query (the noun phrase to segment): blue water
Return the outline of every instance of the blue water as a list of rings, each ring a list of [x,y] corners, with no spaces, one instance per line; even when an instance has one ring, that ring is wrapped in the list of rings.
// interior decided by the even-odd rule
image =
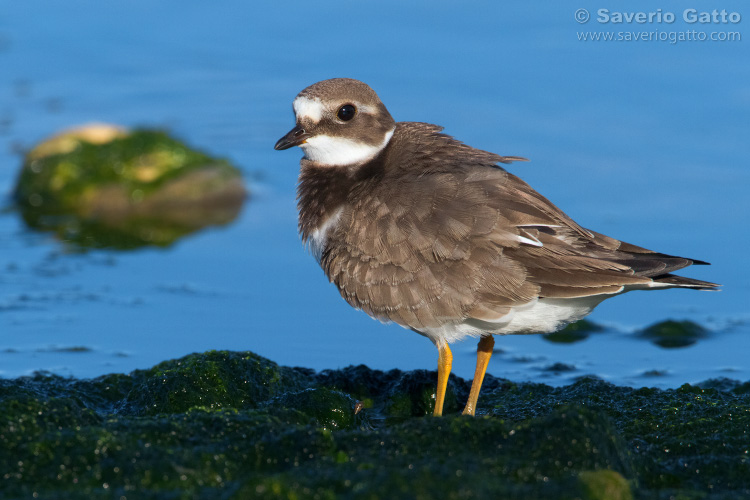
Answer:
[[[722,376],[750,379],[750,272],[744,258],[748,245],[750,129],[750,10],[741,1],[701,5],[748,15],[739,24],[688,26],[679,20],[671,25],[602,25],[594,20],[582,26],[572,17],[579,6],[594,12],[605,5],[537,6],[516,2],[462,8],[455,1],[403,6],[398,2],[322,2],[271,6],[230,0],[212,4],[142,1],[0,2],[0,192],[7,201],[21,161],[20,151],[62,128],[92,121],[164,127],[196,147],[230,159],[244,171],[252,196],[239,219],[229,227],[208,229],[165,249],[75,252],[49,235],[28,230],[12,209],[0,213],[0,376],[11,377],[39,370],[84,377],[148,367],[163,360],[210,349],[253,350],[280,363],[323,369],[361,363],[380,369],[435,368],[436,350],[426,339],[395,326],[379,324],[346,305],[302,247],[297,236],[294,192],[300,151],[274,152],[273,143],[293,125],[291,102],[298,91],[317,80],[345,75],[371,84],[397,120],[427,121],[445,126],[447,132],[478,148],[531,158],[532,162],[509,167],[586,227],[648,248],[710,261],[713,266],[691,268],[683,274],[725,284],[720,293],[681,291],[631,293],[603,303],[590,318],[610,329],[573,345],[552,344],[538,336],[501,337],[489,370],[493,375],[559,384],[588,372],[621,384],[671,386]],[[577,31],[666,30],[738,31],[744,39],[737,42],[579,42]],[[665,350],[636,337],[636,330],[667,318],[690,319],[711,328],[711,335],[691,347]],[[465,378],[473,374],[474,342],[463,342],[454,347],[454,371]],[[562,362],[576,369],[559,375],[544,368]],[[654,9],[645,2],[630,2],[629,11]],[[665,373],[657,378],[642,375],[654,369]]]

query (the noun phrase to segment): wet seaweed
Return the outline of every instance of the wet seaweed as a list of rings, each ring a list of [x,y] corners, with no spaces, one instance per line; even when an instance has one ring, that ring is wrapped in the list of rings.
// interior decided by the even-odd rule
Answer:
[[[250,352],[213,351],[164,362],[150,369],[83,380],[43,374],[0,381],[0,487],[4,497],[69,498],[597,498],[740,498],[750,496],[750,384],[723,379],[667,390],[619,387],[589,376],[559,389],[535,383],[518,384],[487,375],[478,418],[458,416],[459,404],[468,393],[469,381],[451,376],[447,417],[430,417],[435,373],[427,371],[376,371],[360,365],[317,373],[309,369],[284,367]]]

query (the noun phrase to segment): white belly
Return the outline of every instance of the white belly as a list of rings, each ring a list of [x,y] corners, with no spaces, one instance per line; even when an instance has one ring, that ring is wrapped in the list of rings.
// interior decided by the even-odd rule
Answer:
[[[489,333],[498,335],[517,334],[547,333],[556,331],[571,323],[579,320],[586,316],[601,302],[614,294],[603,294],[594,296],[568,299],[538,299],[514,308],[509,313],[495,321],[490,322],[472,319],[467,319],[460,323],[445,325],[441,327],[424,329],[421,333],[437,343],[458,341],[468,336],[478,337]]]

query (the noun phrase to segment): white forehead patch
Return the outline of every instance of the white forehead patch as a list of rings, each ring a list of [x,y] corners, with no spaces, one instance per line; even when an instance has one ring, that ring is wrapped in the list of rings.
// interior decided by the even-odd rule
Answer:
[[[395,129],[386,133],[381,144],[373,145],[346,138],[326,135],[319,135],[308,138],[301,146],[307,159],[321,164],[335,166],[343,166],[352,165],[364,162],[373,158],[387,145]]]
[[[293,102],[293,107],[297,120],[301,120],[305,118],[315,123],[319,122],[322,117],[324,109],[323,103],[318,98],[310,98],[299,96]]]

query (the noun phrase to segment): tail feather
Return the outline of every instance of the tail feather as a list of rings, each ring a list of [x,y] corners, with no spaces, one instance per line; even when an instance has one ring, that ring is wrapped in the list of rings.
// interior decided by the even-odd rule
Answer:
[[[720,284],[713,283],[695,279],[669,274],[654,277],[653,280],[658,283],[662,283],[666,285],[671,285],[677,287],[689,288],[701,290],[710,290],[714,291],[718,290],[721,286]],[[694,263],[698,263],[700,261],[694,261]]]

